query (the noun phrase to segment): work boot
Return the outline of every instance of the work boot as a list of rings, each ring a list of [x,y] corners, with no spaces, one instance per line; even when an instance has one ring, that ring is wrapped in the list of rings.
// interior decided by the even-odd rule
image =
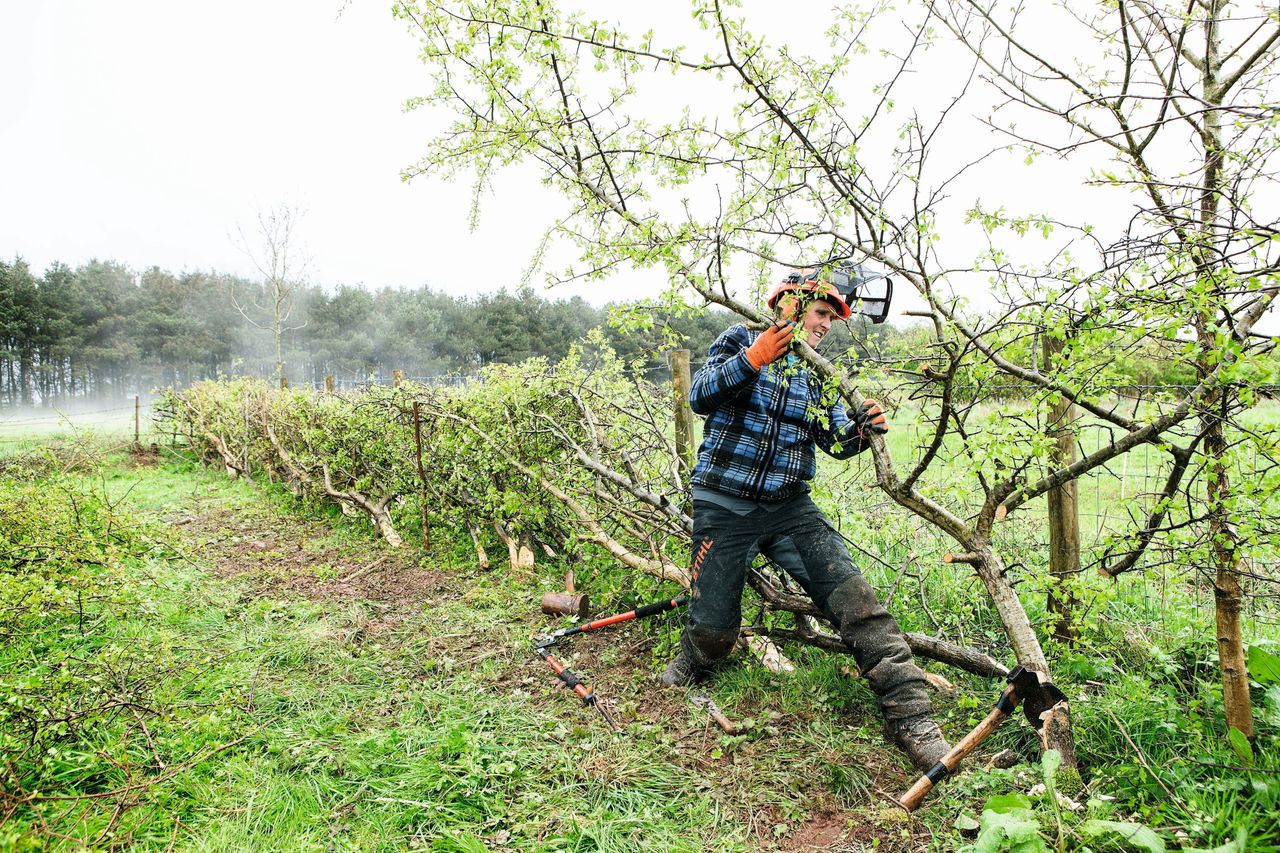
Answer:
[[[667,666],[660,677],[661,686],[668,688],[680,686],[689,686],[695,683],[703,673],[704,669],[693,661],[683,649]]]
[[[923,772],[935,765],[951,748],[936,723],[927,713],[915,716],[885,721],[885,736],[903,750],[911,760],[916,769]]]

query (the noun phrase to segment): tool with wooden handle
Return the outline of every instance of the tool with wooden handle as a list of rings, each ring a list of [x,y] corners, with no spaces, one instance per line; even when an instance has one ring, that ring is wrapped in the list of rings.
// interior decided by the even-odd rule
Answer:
[[[739,733],[741,727],[727,718],[711,697],[705,691],[696,691],[689,694],[689,699],[692,704],[706,709],[712,719],[725,734],[733,735]]]
[[[1016,708],[1020,702],[1028,719],[1038,731],[1043,725],[1042,714],[1066,699],[1066,695],[1050,681],[1045,673],[1018,665],[1007,675],[1008,684],[986,718],[962,739],[915,783],[898,801],[907,811],[914,811],[932,788],[953,772],[963,759],[991,735]]]

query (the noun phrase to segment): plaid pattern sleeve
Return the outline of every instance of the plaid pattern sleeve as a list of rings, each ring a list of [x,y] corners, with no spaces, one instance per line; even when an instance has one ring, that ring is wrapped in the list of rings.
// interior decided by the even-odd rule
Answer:
[[[747,359],[745,352],[756,337],[742,325],[735,325],[720,335],[712,344],[706,362],[693,378],[690,394],[690,405],[695,414],[708,415],[746,390],[760,375]]]
[[[707,361],[694,378],[689,401],[694,411],[707,416],[692,483],[724,493],[757,501],[780,500],[808,490],[808,482],[816,472],[815,444],[840,459],[865,449],[841,404],[822,406],[820,383],[798,363],[783,360],[756,372],[743,354],[757,334],[738,324],[722,334],[710,348]],[[820,409],[826,409],[827,417],[813,417]]]

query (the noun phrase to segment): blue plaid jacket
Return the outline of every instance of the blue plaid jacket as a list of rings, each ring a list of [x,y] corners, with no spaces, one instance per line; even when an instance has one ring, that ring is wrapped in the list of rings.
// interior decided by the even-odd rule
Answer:
[[[808,482],[816,472],[815,444],[837,459],[849,458],[870,446],[860,436],[841,402],[823,404],[821,381],[801,365],[799,371],[783,370],[790,355],[756,372],[744,352],[759,334],[737,324],[719,336],[710,348],[707,361],[693,379],[689,402],[694,412],[708,417],[691,482],[720,492],[758,501],[775,501],[808,491]]]

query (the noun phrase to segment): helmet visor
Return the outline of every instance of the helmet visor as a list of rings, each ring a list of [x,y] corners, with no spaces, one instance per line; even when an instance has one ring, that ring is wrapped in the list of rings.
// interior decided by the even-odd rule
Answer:
[[[860,265],[842,265],[831,269],[827,276],[848,306],[855,312],[864,315],[874,324],[883,323],[887,318],[892,297],[892,280],[886,274],[874,272]]]

